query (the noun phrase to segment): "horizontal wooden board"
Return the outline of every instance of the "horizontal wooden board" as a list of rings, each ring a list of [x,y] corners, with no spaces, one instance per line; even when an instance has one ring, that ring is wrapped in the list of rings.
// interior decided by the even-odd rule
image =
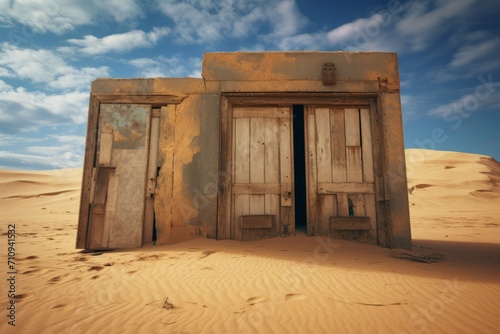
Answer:
[[[318,194],[326,194],[347,193],[367,193],[369,194],[374,193],[374,183],[318,183]]]
[[[276,216],[274,215],[248,215],[244,216],[241,216],[241,227],[242,229],[247,228],[247,229],[258,228],[272,228]]]
[[[285,108],[265,108],[259,107],[255,108],[251,107],[241,107],[237,108],[233,108],[233,117],[236,118],[289,118],[289,108],[285,107]]]
[[[257,195],[268,194],[280,194],[281,186],[280,184],[273,184],[267,183],[269,184],[259,183],[260,184],[255,183],[249,184],[251,183],[237,183],[232,185],[232,194],[253,194]]]
[[[330,229],[333,230],[370,230],[370,217],[330,217]]]

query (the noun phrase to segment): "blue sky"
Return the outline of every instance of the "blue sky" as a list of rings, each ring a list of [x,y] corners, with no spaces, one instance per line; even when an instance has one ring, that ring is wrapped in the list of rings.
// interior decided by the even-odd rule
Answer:
[[[0,169],[46,169],[76,167],[82,166],[90,82],[97,77],[200,77],[202,53],[213,51],[308,50],[389,51],[398,52],[405,138],[405,146],[469,152],[490,155],[500,161],[500,2],[496,0],[353,1],[339,2],[320,0],[108,0],[0,0]]]

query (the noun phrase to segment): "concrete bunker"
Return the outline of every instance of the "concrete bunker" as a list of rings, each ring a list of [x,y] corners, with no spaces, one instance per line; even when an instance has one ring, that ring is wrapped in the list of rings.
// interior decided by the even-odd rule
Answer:
[[[76,248],[95,249],[134,248],[153,243],[167,244],[198,237],[244,240],[293,235],[300,229],[310,236],[324,236],[353,240],[396,248],[411,248],[411,239],[401,114],[397,57],[394,53],[364,52],[242,52],[238,53],[206,53],[203,60],[202,78],[98,79],[92,83]]]

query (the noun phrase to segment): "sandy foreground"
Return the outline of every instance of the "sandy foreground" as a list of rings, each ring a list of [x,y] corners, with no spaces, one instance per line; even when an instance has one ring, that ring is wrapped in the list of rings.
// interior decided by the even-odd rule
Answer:
[[[406,151],[414,250],[406,252],[352,242],[307,236],[299,233],[294,237],[269,239],[253,242],[222,241],[199,239],[167,246],[152,246],[140,249],[99,253],[83,253],[75,249],[76,231],[81,175],[81,169],[36,172],[0,171],[0,333],[381,333],[500,333],[500,164],[488,157],[469,154],[411,149]],[[15,224],[16,239],[15,270],[15,327],[8,324],[10,309],[7,241],[9,224]]]

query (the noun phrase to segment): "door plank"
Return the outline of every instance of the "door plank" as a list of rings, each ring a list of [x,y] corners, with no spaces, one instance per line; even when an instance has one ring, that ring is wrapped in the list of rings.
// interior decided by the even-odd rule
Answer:
[[[334,195],[318,195],[318,215],[319,231],[317,231],[319,235],[329,235],[329,228],[330,218],[337,215],[336,208],[336,203],[334,203],[335,197]]]
[[[354,209],[354,216],[357,217],[364,217],[366,216],[365,205],[365,201],[364,194],[348,194],[348,198],[350,198],[354,206],[353,211]]]
[[[347,182],[346,165],[346,151],[345,132],[344,109],[330,109],[331,134],[332,158],[332,174],[333,182]]]
[[[347,182],[363,182],[363,170],[361,156],[361,146],[350,146],[346,148],[347,173]]]
[[[233,230],[234,236],[231,237],[237,240],[242,240],[243,236],[240,222],[241,216],[246,215],[250,215],[250,210],[249,201],[250,195],[233,195],[234,207],[234,221],[233,219],[234,225]]]
[[[99,140],[98,167],[111,167],[112,146],[113,142],[113,127],[109,124],[105,124],[101,126]]]
[[[233,181],[235,184],[240,183],[250,183],[250,118],[234,118],[233,121],[234,126],[233,135],[233,167],[234,165]],[[241,215],[246,215],[250,214],[249,195],[244,194],[242,195],[234,195],[232,196],[234,204],[233,216],[230,222],[232,238],[238,240],[243,240],[242,231],[239,222]]]
[[[116,171],[111,168],[99,168],[97,171],[97,178],[95,188],[94,202],[91,205],[90,232],[89,249],[98,249],[102,248],[102,245],[106,208],[107,195],[110,175]]]
[[[265,151],[264,166],[265,170],[264,173],[265,183],[280,183],[279,156],[279,119],[264,119],[265,125],[264,131],[265,131],[264,145]]]
[[[234,120],[235,129],[234,130],[234,156],[233,160],[234,170],[234,176],[233,183],[250,183],[250,118],[240,118]]]
[[[317,207],[317,169],[316,148],[315,113],[314,107],[308,105],[306,108],[305,122],[306,152],[306,172],[307,180],[306,184],[307,190],[306,196],[307,200],[307,235],[316,235],[318,214]]]
[[[273,221],[274,225],[271,230],[271,234],[273,237],[279,235],[280,227],[280,198],[279,194],[266,194],[265,197],[265,214],[268,215],[273,215],[277,218]]]
[[[250,118],[250,155],[249,159],[250,167],[250,183],[265,183],[265,134],[266,120],[263,118]],[[265,199],[264,195],[250,195],[250,215],[256,215],[263,214],[265,209]]]
[[[265,169],[265,130],[266,124],[265,119],[261,118],[250,118],[250,155],[249,159],[250,171],[250,183],[264,183],[265,181],[264,173]]]
[[[371,133],[370,110],[368,109],[360,109],[361,127],[362,151],[363,177],[364,182],[374,182],[374,171],[372,149],[372,137]]]
[[[289,118],[280,118],[279,140],[280,162],[280,182],[282,187],[281,200],[280,226],[281,232],[285,235],[295,233],[295,227],[293,211],[293,171],[292,167],[293,157],[293,148],[291,122],[291,116],[290,108],[279,108],[286,112]]]
[[[316,108],[315,112],[316,122],[316,146],[317,168],[317,182],[332,182],[332,150],[330,145],[331,139],[330,116],[330,112],[328,108]]]
[[[159,142],[160,122],[160,110],[156,108],[153,112],[151,120],[150,140],[149,149],[147,177],[147,187],[145,197],[145,211],[144,224],[142,236],[142,245],[152,243],[154,218],[154,199],[156,186],[157,172],[157,162]]]
[[[337,195],[337,216],[340,217],[345,217],[349,216],[348,203],[348,198],[347,193],[340,193],[338,194]]]
[[[102,240],[101,246],[105,248],[109,247],[110,230],[110,226],[113,226],[116,218],[116,205],[118,193],[118,179],[116,173],[110,173],[109,177],[108,186],[105,215]]]
[[[82,184],[78,222],[76,248],[88,248],[90,220],[91,219],[90,209],[91,197],[95,194],[91,189],[94,184],[93,176],[95,164],[96,142],[97,137],[100,103],[98,99],[91,95],[89,103],[89,107],[87,128],[83,170],[82,179]]]
[[[346,132],[345,130],[346,136],[346,146],[361,146],[360,137],[359,109],[345,109],[345,122]]]

